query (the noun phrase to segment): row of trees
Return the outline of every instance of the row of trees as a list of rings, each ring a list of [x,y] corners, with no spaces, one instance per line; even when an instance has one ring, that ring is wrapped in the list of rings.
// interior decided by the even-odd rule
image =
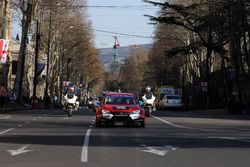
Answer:
[[[222,97],[216,102],[224,102],[224,106],[229,99],[239,100],[244,105],[249,99],[250,77],[249,36],[249,1],[241,0],[176,0],[160,3],[145,1],[161,7],[158,16],[149,16],[152,22],[157,25],[156,39],[151,56],[158,61],[162,59],[165,66],[157,71],[150,73],[152,81],[158,81],[154,84],[158,86],[164,84],[173,84],[171,83],[186,85],[198,85],[202,82],[208,83],[208,88],[203,93],[205,102],[205,106],[213,106],[215,97]],[[152,68],[156,69],[160,66],[156,63],[152,63]],[[159,54],[159,58],[155,57]]]
[[[157,88],[163,85],[171,85],[183,88],[184,99],[187,103],[190,98],[197,104],[202,104],[198,107],[225,107],[229,101],[244,105],[248,103],[250,99],[250,46],[249,17],[250,13],[249,9],[250,1],[246,0],[175,0],[159,2],[154,2],[146,0],[144,1],[160,7],[157,16],[147,16],[156,27],[154,44],[149,54],[143,54],[138,60],[132,55],[124,65],[124,79],[128,73],[127,69],[132,70],[139,61],[139,68],[130,72],[135,77],[135,82],[129,83],[129,79],[125,79],[123,85],[134,85],[134,89],[129,86],[124,86],[133,90],[148,85]]]
[[[85,0],[63,0],[59,1],[55,0],[14,0],[13,6],[18,16],[20,16],[22,29],[22,36],[20,52],[18,62],[18,67],[14,90],[16,91],[19,98],[22,96],[22,83],[25,76],[25,59],[27,55],[25,54],[26,48],[27,35],[31,33],[33,41],[38,37],[39,47],[39,54],[38,59],[42,60],[46,60],[48,69],[46,79],[46,88],[45,93],[49,93],[51,95],[58,95],[61,93],[62,81],[70,81],[78,85],[82,84],[92,88],[92,91],[97,92],[102,89],[104,83],[103,72],[103,66],[99,59],[97,51],[94,46],[91,22],[88,20],[85,8]],[[39,26],[38,32],[36,32],[36,26]],[[34,62],[30,62],[31,66]]]

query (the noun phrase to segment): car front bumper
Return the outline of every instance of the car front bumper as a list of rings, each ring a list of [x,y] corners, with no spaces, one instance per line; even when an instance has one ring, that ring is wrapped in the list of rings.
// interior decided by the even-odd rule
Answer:
[[[99,121],[100,124],[111,125],[144,125],[145,123],[145,117],[139,116],[134,116],[131,114],[127,114],[121,113],[123,114],[119,113],[120,114],[115,113],[117,114],[112,114],[112,117],[111,115],[107,116],[109,115],[104,116],[100,116]]]
[[[163,106],[166,107],[176,108],[180,108],[183,107],[183,104],[167,103],[164,103]]]

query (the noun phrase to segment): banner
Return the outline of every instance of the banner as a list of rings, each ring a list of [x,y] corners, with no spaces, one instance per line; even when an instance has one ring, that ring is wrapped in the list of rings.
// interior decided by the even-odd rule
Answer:
[[[0,64],[6,64],[7,60],[7,56],[9,44],[9,41],[4,39],[0,39]]]

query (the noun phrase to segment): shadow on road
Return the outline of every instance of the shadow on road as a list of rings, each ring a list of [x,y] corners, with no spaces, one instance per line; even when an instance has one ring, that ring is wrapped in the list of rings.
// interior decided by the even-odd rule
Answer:
[[[229,114],[224,111],[216,111],[210,110],[212,111],[206,110],[189,111],[185,110],[181,111],[175,110],[158,110],[152,113],[155,114],[153,115],[160,117],[176,117],[193,118],[204,118],[219,119],[223,119],[240,120],[250,120],[250,115],[236,114]]]
[[[250,143],[243,143],[238,141],[230,140],[226,140],[214,138],[195,138],[163,137],[156,137],[142,136],[135,138],[136,137],[126,136],[126,138],[117,136],[112,136],[112,140],[105,140],[105,142],[101,141],[102,136],[91,136],[91,142],[90,147],[137,147],[141,145],[143,140],[144,144],[152,146],[158,146],[159,144],[166,143],[169,145],[177,146],[181,148],[239,148],[250,148]],[[4,136],[0,138],[0,143],[7,143],[24,144],[22,145],[28,144],[43,145],[66,146],[83,146],[84,136],[82,135],[59,135],[53,134],[55,135],[20,135]],[[105,137],[109,138],[110,136]],[[246,140],[250,140],[250,137],[249,139]]]

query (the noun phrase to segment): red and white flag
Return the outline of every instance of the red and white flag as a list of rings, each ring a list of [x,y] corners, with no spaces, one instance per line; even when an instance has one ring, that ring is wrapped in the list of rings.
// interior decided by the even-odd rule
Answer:
[[[6,64],[7,60],[8,49],[9,45],[9,41],[4,39],[0,39],[0,64]]]

